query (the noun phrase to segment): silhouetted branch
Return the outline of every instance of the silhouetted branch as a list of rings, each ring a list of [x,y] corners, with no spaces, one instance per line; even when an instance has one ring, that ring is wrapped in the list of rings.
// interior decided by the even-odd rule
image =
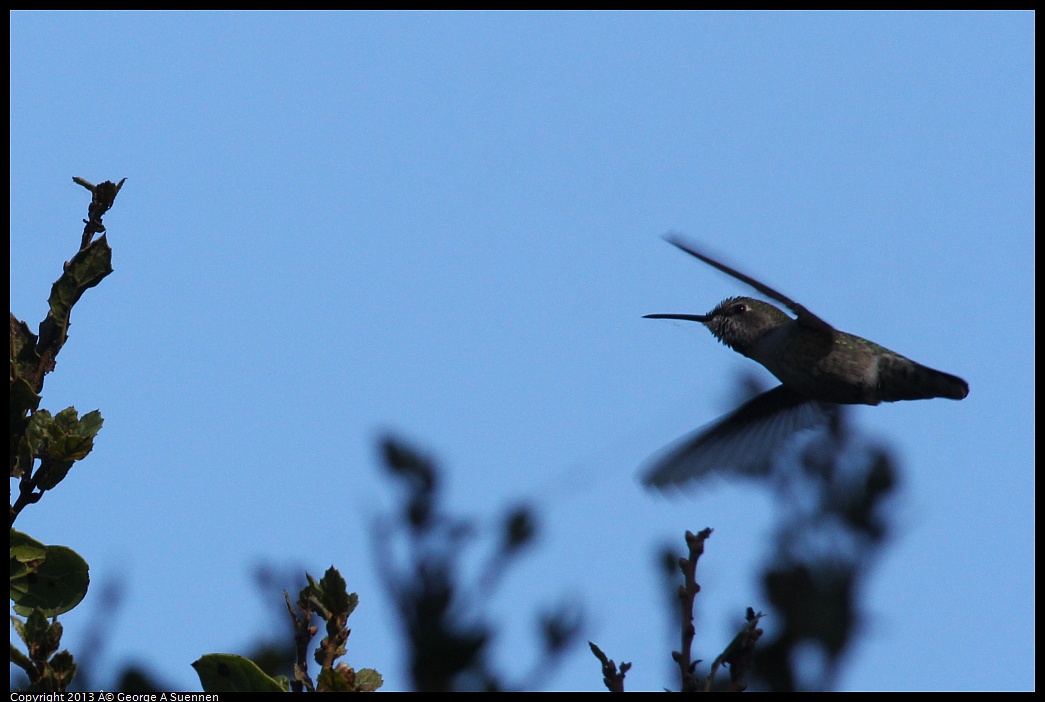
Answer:
[[[754,650],[755,644],[764,632],[756,626],[764,614],[755,612],[750,606],[746,614],[746,623],[723,652],[716,659],[713,664],[704,687],[705,691],[710,691],[718,668],[723,664],[727,664],[730,669],[730,691],[743,691],[747,689],[747,683],[744,678],[744,674],[751,669],[754,663]]]
[[[681,649],[672,653],[672,657],[679,666],[681,679],[681,691],[696,691],[699,687],[699,681],[695,674],[695,667],[700,661],[692,661],[692,644],[695,633],[693,610],[696,594],[701,590],[696,580],[696,568],[698,560],[704,552],[704,542],[712,533],[712,528],[706,528],[697,534],[687,531],[685,537],[689,552],[688,557],[679,559],[679,565],[684,577],[684,583],[678,588],[679,612],[681,619]]]
[[[95,185],[79,177],[73,177],[74,182],[84,187],[92,192],[92,201],[89,207],[87,219],[83,220],[85,225],[80,248],[86,248],[91,242],[95,233],[100,234],[105,232],[105,228],[102,222],[101,218],[112,206],[116,196],[126,180],[126,177],[116,184],[108,181]]]
[[[603,681],[609,691],[614,692],[624,692],[623,682],[627,671],[631,668],[631,663],[623,661],[618,669],[614,661],[608,658],[597,645],[589,641],[589,647],[602,664]]]

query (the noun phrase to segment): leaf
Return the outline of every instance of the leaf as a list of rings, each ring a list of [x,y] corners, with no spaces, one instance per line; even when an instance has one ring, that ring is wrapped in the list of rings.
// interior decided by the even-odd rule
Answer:
[[[14,556],[14,541],[16,532],[12,529],[12,547],[10,597],[15,604],[14,610],[18,615],[27,616],[35,609],[41,610],[45,616],[50,617],[70,611],[84,599],[89,587],[89,565],[75,551],[64,546],[47,546],[43,559],[23,560]],[[24,555],[38,543],[21,534],[25,541],[19,545],[19,552]]]
[[[31,469],[31,457],[24,440],[30,414],[37,409],[41,400],[35,389],[42,372],[40,355],[36,352],[37,337],[30,332],[26,324],[10,315],[10,415],[9,419],[11,435],[10,449],[11,453],[11,477],[19,478]]]
[[[287,688],[281,685],[279,680],[273,678],[266,674],[252,660],[233,654],[206,654],[192,664],[198,675],[205,692],[287,692]]]
[[[93,442],[103,423],[102,417],[97,410],[90,412],[78,419],[75,407],[70,407],[53,416],[46,410],[36,410],[29,419],[26,434],[32,456],[40,459],[41,463],[36,475],[37,487],[43,491],[51,489],[64,479],[74,462],[83,459],[93,448]]]
[[[346,665],[342,664],[333,669],[327,668],[322,671],[317,680],[319,692],[373,692],[383,684],[382,676],[375,669],[364,669],[357,671]]]
[[[36,335],[31,332],[27,324],[10,314],[10,366],[12,379],[36,380],[40,372],[40,356],[36,348],[38,339]],[[35,387],[30,383],[30,389]]]
[[[112,251],[107,242],[106,237],[103,235],[81,250],[69,261],[60,277],[53,285],[48,302],[52,313],[60,328],[67,329],[69,315],[72,308],[86,290],[97,285],[113,271],[111,264]]]
[[[368,668],[364,668],[356,671],[356,691],[369,692],[375,691],[383,685],[383,678],[377,670]]]
[[[11,600],[22,596],[30,585],[26,584],[36,577],[37,572],[47,556],[47,546],[16,530],[11,529],[10,540],[10,564]]]
[[[324,668],[317,677],[317,691],[322,692],[352,692],[356,689],[355,685],[356,681],[355,671],[347,666],[339,666],[335,669],[329,668]]]
[[[327,571],[314,589],[319,600],[328,611],[335,615],[350,615],[358,604],[358,596],[354,593],[348,594],[346,582],[337,569],[331,566]]]
[[[10,420],[13,428],[16,423],[20,424],[20,428],[23,432],[27,419],[27,415],[38,408],[41,398],[33,389],[29,382],[22,378],[16,378],[10,384]]]
[[[11,663],[18,666],[24,670],[27,675],[33,673],[33,663],[29,658],[12,644],[10,645],[10,659]],[[21,621],[13,617],[13,622],[17,622],[16,626],[19,630],[21,636]]]
[[[14,529],[10,529],[10,555],[11,559],[24,563],[35,560],[42,560],[46,557],[47,547],[46,545],[30,537],[26,534]]]
[[[42,611],[37,609],[30,612],[24,622],[15,617],[11,618],[14,627],[27,648],[31,659],[38,661],[47,659],[58,649],[63,629],[61,624],[56,621],[51,623]]]

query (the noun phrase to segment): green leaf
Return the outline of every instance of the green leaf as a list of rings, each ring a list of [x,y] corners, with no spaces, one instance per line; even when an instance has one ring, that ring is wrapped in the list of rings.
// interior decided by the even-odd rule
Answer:
[[[81,435],[86,436],[95,437],[101,430],[103,423],[103,419],[99,410],[94,410],[84,415],[79,421],[78,426],[78,431]]]
[[[11,456],[12,460],[11,477],[20,478],[23,474],[31,469],[31,459],[23,439],[27,428],[30,414],[38,408],[41,399],[35,390],[35,385],[42,373],[40,356],[36,351],[37,338],[24,322],[10,315],[10,406]]]
[[[18,378],[10,383],[10,397],[11,419],[12,422],[19,420],[23,422],[27,419],[27,414],[37,409],[41,399],[40,395],[35,392],[28,381],[22,378]]]
[[[23,474],[31,470],[32,462],[32,455],[25,437],[31,414],[39,405],[41,399],[26,379],[16,378],[10,384],[10,415],[11,447],[13,463],[11,469],[11,478],[21,478]]]
[[[10,619],[13,627],[23,642],[28,645],[28,634],[26,630],[26,623],[17,617],[11,616]],[[16,650],[14,648],[12,643],[12,650]]]
[[[319,675],[317,681],[318,691],[325,692],[373,692],[383,684],[382,676],[374,669],[364,669],[357,671],[346,665],[342,664],[333,669],[325,668]]]
[[[48,668],[48,676],[54,680],[54,689],[59,690],[65,690],[68,685],[75,676],[77,670],[77,666],[73,657],[66,649],[57,653],[51,658]]]
[[[102,236],[78,252],[67,264],[60,278],[53,284],[49,301],[50,309],[62,334],[61,338],[63,342],[69,322],[69,315],[72,308],[86,290],[97,285],[108,275],[113,272],[111,264],[112,252],[106,240],[106,236]]]
[[[30,448],[34,456],[38,455],[41,448],[50,438],[54,421],[52,416],[48,410],[44,409],[39,409],[30,416],[26,433]]]
[[[99,411],[95,410],[78,419],[75,407],[69,407],[52,417],[48,410],[38,410],[30,417],[26,431],[26,436],[33,457],[40,459],[41,463],[36,476],[37,487],[44,491],[51,489],[64,479],[75,461],[83,459],[93,448],[93,440],[104,424]]]
[[[325,668],[320,672],[317,678],[317,690],[323,692],[351,692],[355,691],[355,673],[351,668],[344,666],[337,669]]]
[[[368,668],[364,668],[356,671],[356,691],[367,692],[377,691],[383,684],[383,678],[377,670]]]
[[[33,673],[33,662],[23,652],[11,644],[10,647],[10,662],[15,665],[23,669],[27,675]],[[14,622],[17,622],[17,626],[21,626],[21,621],[16,618],[12,618]]]
[[[11,618],[19,635],[26,646],[31,659],[38,661],[45,660],[59,648],[62,631],[62,626],[57,621],[52,624],[41,610],[35,609],[28,613],[24,622],[14,617]]]
[[[288,692],[287,687],[281,685],[280,681],[267,675],[252,661],[244,657],[232,654],[206,654],[192,664],[198,675],[205,692]]]
[[[326,609],[335,616],[343,614],[350,615],[358,604],[358,596],[354,593],[348,594],[346,582],[337,569],[331,566],[327,571],[314,589],[316,596]]]
[[[14,529],[10,529],[10,556],[12,560],[16,560],[22,563],[37,560],[42,560],[46,557],[47,547],[46,545],[30,537],[26,534]]]
[[[10,319],[10,353],[11,375],[12,379],[35,379],[39,376],[41,358],[36,349],[38,339],[36,335],[32,333],[25,322],[16,318],[11,314]],[[30,385],[30,390],[34,386]]]
[[[37,608],[46,616],[50,617],[67,612],[76,606],[86,595],[89,585],[89,566],[74,550],[61,546],[47,546],[44,558],[35,560],[22,560],[14,556],[14,543],[12,547],[10,592],[16,614],[28,616]],[[18,547],[25,554],[30,547],[27,543],[38,544],[22,534],[26,541]],[[12,529],[12,540],[16,533]]]

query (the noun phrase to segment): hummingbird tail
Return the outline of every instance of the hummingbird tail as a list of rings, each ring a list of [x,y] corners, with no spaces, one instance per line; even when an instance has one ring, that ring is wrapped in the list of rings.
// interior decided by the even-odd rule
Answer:
[[[879,361],[879,371],[881,400],[887,402],[939,398],[959,400],[964,399],[969,393],[969,387],[966,381],[956,376],[932,369],[906,359],[896,359],[886,358]]]

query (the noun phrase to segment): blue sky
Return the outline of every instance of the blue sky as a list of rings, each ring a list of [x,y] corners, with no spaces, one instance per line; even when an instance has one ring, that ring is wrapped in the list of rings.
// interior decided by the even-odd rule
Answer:
[[[391,430],[441,461],[452,507],[487,519],[524,497],[544,515],[540,547],[521,561],[489,608],[509,625],[499,652],[505,665],[532,634],[518,615],[566,594],[588,606],[586,638],[633,665],[628,690],[670,686],[669,640],[651,551],[689,529],[716,528],[704,560],[699,652],[710,659],[723,648],[747,605],[764,610],[749,571],[765,554],[771,505],[751,488],[723,485],[674,501],[643,491],[634,478],[646,456],[729,408],[737,372],[757,369],[694,325],[640,319],[649,312],[706,312],[723,297],[750,292],[660,240],[669,229],[686,233],[838,326],[970,381],[967,400],[900,403],[855,411],[860,430],[893,446],[904,468],[898,535],[867,585],[865,634],[845,658],[842,689],[1026,690],[1034,688],[1034,19],[1032,14],[577,14],[113,14],[11,14],[11,310],[36,328],[52,283],[77,244],[88,199],[71,178],[129,180],[106,219],[116,272],[75,307],[70,339],[45,387],[44,407],[101,408],[106,423],[92,455],[18,522],[34,538],[75,548],[91,563],[93,583],[122,578],[129,589],[105,661],[145,661],[172,685],[199,689],[190,663],[205,652],[240,650],[269,622],[249,578],[259,560],[297,564],[316,575],[335,563],[362,600],[352,620],[348,662],[381,669],[391,690],[408,684],[366,533],[374,517],[393,504],[394,492],[378,470],[374,439]],[[581,644],[546,689],[598,690],[599,664]],[[91,607],[91,594],[64,622],[73,652]],[[341,534],[317,539],[316,526],[341,514]]]

